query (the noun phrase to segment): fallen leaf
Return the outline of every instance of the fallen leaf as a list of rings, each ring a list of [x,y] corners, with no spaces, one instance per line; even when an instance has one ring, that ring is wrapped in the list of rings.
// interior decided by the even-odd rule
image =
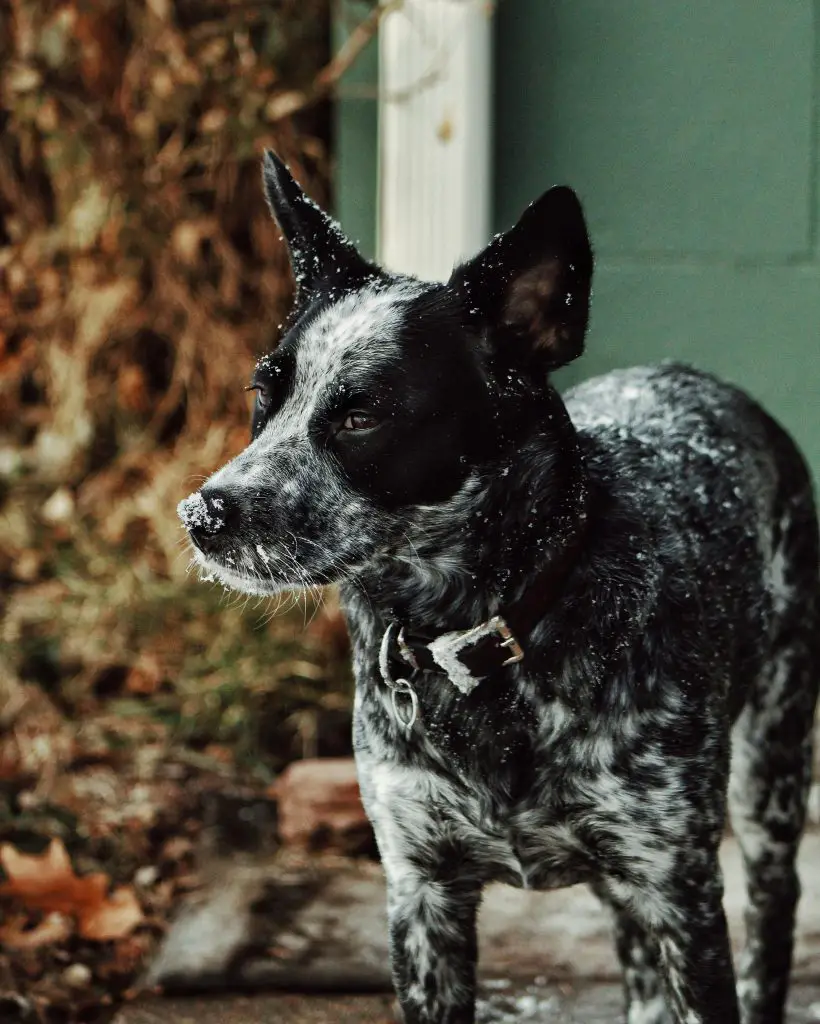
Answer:
[[[79,877],[74,873],[69,856],[61,840],[54,839],[42,855],[29,855],[21,852],[8,843],[0,846],[0,861],[8,880],[0,886],[0,895],[15,897],[28,908],[76,917],[79,934],[87,939],[104,940],[121,938],[129,934],[144,918],[138,901],[131,887],[121,887],[108,895],[109,878],[102,872]]]
[[[142,664],[137,664],[130,669],[125,681],[125,688],[127,692],[142,695],[150,695],[156,692],[162,681],[162,676],[157,666],[148,659],[144,659]]]
[[[33,928],[25,928],[26,918],[13,919],[0,928],[0,945],[8,949],[21,951],[34,949],[63,942],[72,934],[73,928],[72,922],[65,914],[54,912],[49,914]]]
[[[177,835],[166,841],[162,848],[160,856],[161,860],[165,861],[176,862],[180,861],[192,851],[193,847],[192,841],[188,838],[181,835]]]
[[[132,363],[127,363],[118,369],[116,386],[118,398],[121,406],[130,412],[144,412],[150,407],[150,394],[147,380],[144,370],[140,367]]]
[[[102,941],[112,939],[123,938],[131,933],[143,919],[142,911],[134,891],[129,887],[120,887],[112,892],[109,898],[92,907],[80,918],[79,925],[80,934],[85,938]]]

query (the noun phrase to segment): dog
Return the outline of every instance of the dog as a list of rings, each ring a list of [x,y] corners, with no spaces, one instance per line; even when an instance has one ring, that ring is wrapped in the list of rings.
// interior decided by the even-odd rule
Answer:
[[[783,1021],[799,887],[795,864],[810,783],[813,715],[819,683],[818,526],[809,471],[791,438],[749,396],[707,374],[676,363],[611,372],[558,395],[549,375],[582,354],[589,315],[593,258],[581,205],[572,189],[554,186],[444,284],[387,272],[362,258],[335,222],[306,196],[279,158],[268,152],[262,168],[266,197],[289,249],[298,295],[278,346],[257,363],[250,386],[256,392],[251,442],[178,507],[203,575],[251,595],[338,582],[352,641],[355,676],[354,743],[362,794],[386,871],[392,976],[406,1024],[471,1024],[474,1020],[477,959],[476,920],[483,885],[492,880],[539,890],[587,882],[612,910],[630,1024],[778,1024]],[[742,851],[748,883],[747,943],[735,979],[717,855],[728,809]]]

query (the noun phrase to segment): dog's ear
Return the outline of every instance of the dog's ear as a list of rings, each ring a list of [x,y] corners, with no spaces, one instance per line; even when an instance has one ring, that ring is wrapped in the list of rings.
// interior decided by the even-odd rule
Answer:
[[[505,328],[523,336],[551,369],[562,366],[581,354],[588,320],[593,258],[581,205],[573,189],[554,186],[529,207],[512,229],[495,237],[481,253],[454,271],[450,283],[463,297],[472,316],[489,329]]]
[[[299,293],[310,292],[321,283],[352,283],[355,279],[372,277],[376,270],[362,258],[351,241],[346,238],[338,224],[315,203],[299,186],[282,160],[269,149],[263,159],[263,184],[266,200],[273,216],[280,228],[288,247],[292,268]]]

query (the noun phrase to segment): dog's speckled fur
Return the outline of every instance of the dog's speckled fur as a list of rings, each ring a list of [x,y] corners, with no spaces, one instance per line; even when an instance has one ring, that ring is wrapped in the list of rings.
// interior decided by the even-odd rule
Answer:
[[[255,380],[266,400],[255,412],[251,445],[180,506],[202,567],[228,585],[253,593],[339,580],[353,642],[356,679],[355,746],[362,791],[385,865],[394,980],[407,1024],[470,1024],[474,1016],[476,916],[483,884],[493,879],[539,889],[587,881],[612,908],[631,1024],[781,1024],[788,982],[798,881],[794,868],[809,785],[812,717],[818,690],[818,533],[809,475],[791,439],[752,400],[710,376],[675,364],[621,371],[590,381],[560,399],[547,373],[581,353],[593,264],[579,205],[568,189],[550,190],[518,223],[441,286],[389,275],[364,262],[331,222],[303,196],[282,165],[269,157],[264,173],[268,199],[289,243],[301,286],[296,307],[280,346],[257,366]],[[378,664],[379,643],[391,620],[432,635],[470,627],[514,604],[537,573],[582,535],[580,554],[556,599],[524,642],[525,661],[493,673],[467,696],[436,672],[415,674],[422,714],[408,736],[398,727]],[[727,799],[749,877],[748,939],[735,986],[717,859]],[[346,420],[352,408],[376,416],[360,430]]]

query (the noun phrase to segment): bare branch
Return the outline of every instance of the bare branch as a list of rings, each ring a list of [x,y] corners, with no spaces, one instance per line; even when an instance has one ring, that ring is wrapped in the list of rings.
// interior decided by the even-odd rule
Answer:
[[[275,122],[316,104],[331,94],[342,77],[355,63],[377,32],[381,21],[387,14],[403,7],[404,0],[389,0],[378,5],[355,27],[331,61],[317,74],[309,88],[285,92],[271,99],[264,110],[269,121]]]

